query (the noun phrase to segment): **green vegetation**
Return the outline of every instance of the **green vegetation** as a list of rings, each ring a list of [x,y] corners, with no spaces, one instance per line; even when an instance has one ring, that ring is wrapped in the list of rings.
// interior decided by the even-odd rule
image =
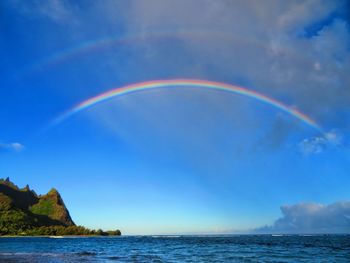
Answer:
[[[36,204],[30,207],[29,209],[32,213],[40,215],[52,215],[54,212],[54,202],[51,200],[39,200],[39,203]]]
[[[119,230],[112,231],[92,230],[86,228],[82,226],[76,226],[72,220],[66,207],[60,195],[56,189],[52,189],[45,195],[39,196],[27,186],[21,190],[7,178],[6,180],[0,179],[0,235],[29,236],[37,236],[44,235],[48,236],[81,235],[100,235],[104,236],[113,235],[122,235]]]
[[[26,229],[30,228],[33,223],[34,223],[32,219],[32,218],[22,211],[16,210],[8,210],[6,211],[0,211],[0,235],[15,235],[19,232],[21,232],[25,229]]]
[[[91,230],[82,226],[46,226],[36,227],[32,228],[25,226],[20,227],[19,225],[9,225],[4,227],[0,227],[0,235],[17,236],[67,236],[71,235],[84,236],[89,236],[93,235],[100,236],[118,236],[122,233],[118,230],[113,231]]]
[[[11,209],[13,205],[13,203],[11,199],[12,198],[10,198],[2,193],[0,193],[0,209],[1,211],[5,211]]]

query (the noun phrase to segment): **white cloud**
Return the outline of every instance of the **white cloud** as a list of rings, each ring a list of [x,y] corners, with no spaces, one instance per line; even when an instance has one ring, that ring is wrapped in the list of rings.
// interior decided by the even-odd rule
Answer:
[[[23,144],[16,142],[12,142],[14,143],[0,143],[0,151],[1,149],[4,150],[8,150],[17,152],[21,152],[25,148]]]
[[[311,137],[313,138],[304,139],[299,145],[301,152],[305,155],[314,154],[318,154],[323,152],[326,146],[327,142],[327,140],[323,137]]]
[[[342,145],[343,143],[343,138],[341,134],[337,131],[336,130],[332,130],[319,136],[317,136],[305,139],[299,143],[299,148],[302,154],[306,155],[315,154],[319,154],[323,152],[327,149],[330,149],[338,147]]]
[[[286,205],[281,207],[281,209],[283,216],[275,221],[272,226],[266,226],[255,230],[261,233],[335,233],[350,233],[350,201],[345,201],[343,202],[338,202],[328,205],[313,203],[301,203],[293,205]]]
[[[10,146],[11,148],[18,152],[23,150],[24,149],[24,145],[21,144],[17,142],[13,143],[11,143]]]

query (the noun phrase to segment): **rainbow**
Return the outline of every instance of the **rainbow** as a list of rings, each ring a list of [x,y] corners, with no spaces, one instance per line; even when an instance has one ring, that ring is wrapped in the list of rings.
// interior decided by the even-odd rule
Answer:
[[[80,103],[57,118],[50,125],[54,126],[62,122],[73,115],[95,105],[119,96],[125,95],[137,92],[160,88],[188,87],[203,88],[214,90],[223,91],[232,93],[252,98],[270,105],[291,115],[308,125],[322,132],[321,127],[312,119],[305,114],[298,110],[290,107],[274,99],[255,91],[250,90],[246,88],[225,83],[204,80],[190,79],[172,79],[168,80],[155,80],[137,83],[113,89],[86,100]]]
[[[136,32],[132,34],[128,34],[117,36],[111,36],[95,39],[83,41],[77,45],[67,48],[59,50],[31,64],[24,70],[26,73],[30,73],[34,72],[72,60],[75,58],[95,51],[96,52],[108,47],[112,47],[128,43],[138,43],[150,40],[154,40],[170,38],[203,38],[210,39],[217,38],[234,41],[243,41],[242,39],[225,32],[214,32],[202,30],[193,31],[181,30],[174,31],[165,31],[143,32]],[[253,42],[253,40],[246,40],[246,42]],[[256,45],[260,42],[255,41]]]
[[[165,31],[143,32],[136,32],[132,34],[128,34],[116,36],[110,36],[102,38],[87,40],[82,42],[77,45],[59,50],[49,55],[38,60],[22,69],[19,75],[26,76],[67,62],[93,52],[98,52],[106,48],[119,46],[125,44],[138,44],[147,41],[151,41],[165,39],[169,38],[174,39],[214,39],[218,41],[228,41],[238,43],[254,45],[267,52],[272,52],[271,47],[253,39],[249,38],[240,38],[228,32],[223,32],[200,30],[193,31],[185,30],[178,30],[174,31]],[[295,57],[300,57],[296,53],[284,47],[283,54],[291,55]]]

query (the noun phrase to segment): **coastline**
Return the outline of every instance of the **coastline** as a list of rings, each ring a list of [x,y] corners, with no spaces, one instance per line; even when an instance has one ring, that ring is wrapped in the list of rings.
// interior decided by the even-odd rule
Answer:
[[[0,236],[0,238],[30,238],[28,237],[35,238],[77,238],[82,237],[80,238],[89,237],[120,237],[123,235],[62,235],[64,236],[59,235],[55,236],[51,235],[14,235],[3,235],[5,236]]]

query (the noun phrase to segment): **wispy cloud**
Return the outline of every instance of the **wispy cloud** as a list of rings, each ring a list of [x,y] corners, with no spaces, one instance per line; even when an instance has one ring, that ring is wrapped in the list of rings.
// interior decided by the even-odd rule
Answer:
[[[74,4],[69,1],[63,0],[33,1],[19,1],[15,0],[12,4],[20,13],[33,18],[46,18],[55,23],[64,25],[68,24],[77,23],[75,11],[78,11]]]
[[[305,139],[299,143],[299,148],[302,154],[306,155],[323,153],[326,149],[330,149],[342,146],[343,142],[343,138],[339,131],[333,130],[329,132],[322,135],[309,138]]]
[[[14,143],[0,143],[0,151],[3,150],[18,152],[21,152],[25,148],[23,144],[16,142],[12,142]]]
[[[343,202],[336,202],[332,204],[326,205],[314,203],[301,203],[293,205],[286,205],[281,207],[281,209],[283,216],[275,221],[272,226],[267,226],[257,229],[256,232],[265,233],[350,233],[350,201],[345,201]]]

